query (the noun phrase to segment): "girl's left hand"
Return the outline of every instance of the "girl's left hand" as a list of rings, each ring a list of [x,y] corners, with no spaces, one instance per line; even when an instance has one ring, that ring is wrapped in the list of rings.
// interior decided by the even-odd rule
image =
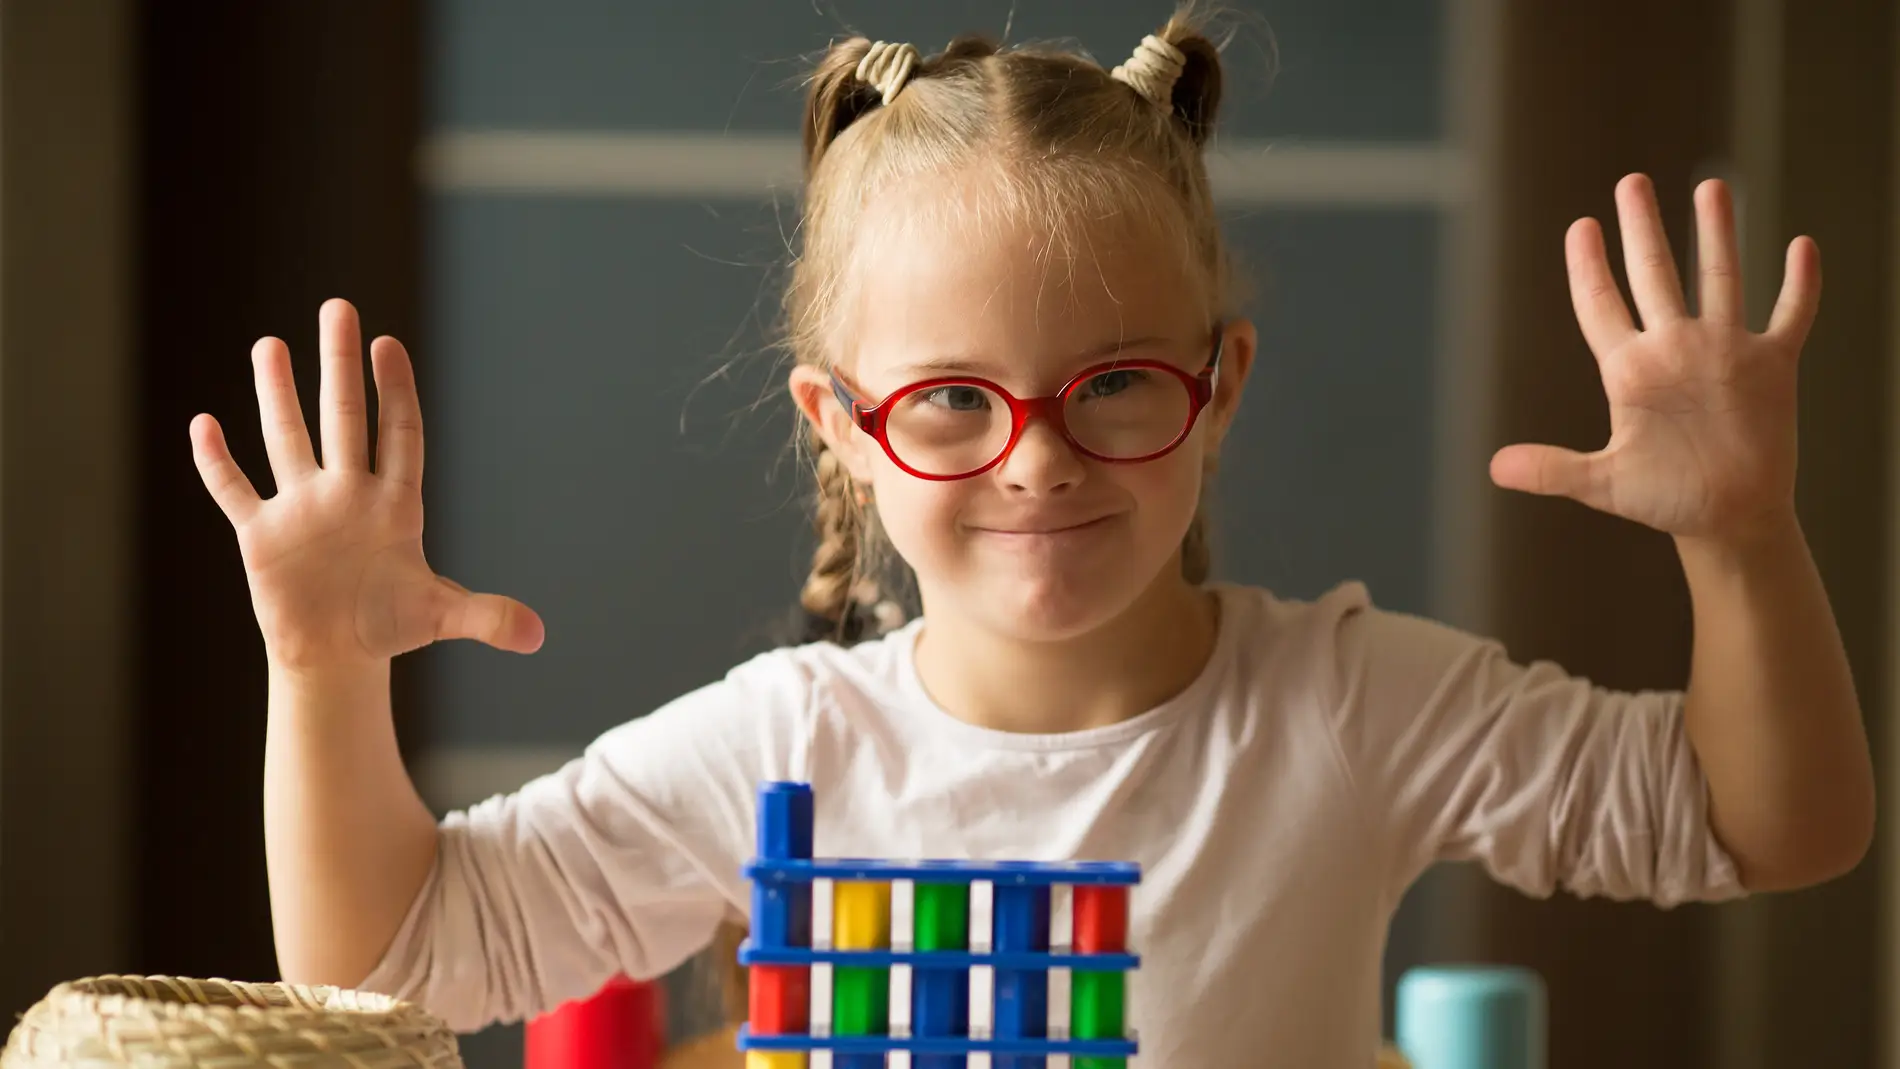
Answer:
[[[1634,324],[1609,267],[1601,227],[1592,219],[1578,220],[1565,236],[1570,288],[1581,330],[1596,357],[1610,408],[1611,438],[1598,452],[1582,453],[1547,445],[1517,444],[1500,450],[1490,463],[1493,480],[1502,488],[1562,496],[1684,539],[1742,540],[1793,515],[1796,462],[1796,386],[1798,357],[1819,303],[1819,251],[1812,240],[1798,237],[1788,249],[1783,287],[1765,333],[1747,330],[1731,197],[1723,182],[1708,180],[1696,189],[1700,315],[1690,316],[1651,185],[1641,174],[1620,181],[1616,194],[1626,266],[1642,329]]]

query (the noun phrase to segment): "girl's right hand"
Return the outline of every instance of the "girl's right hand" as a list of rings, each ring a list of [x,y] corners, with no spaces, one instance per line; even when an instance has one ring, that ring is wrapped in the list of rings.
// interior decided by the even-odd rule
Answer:
[[[410,360],[397,340],[376,338],[370,352],[381,407],[375,468],[370,465],[358,317],[348,302],[331,299],[320,312],[322,466],[318,464],[297,398],[287,346],[276,338],[260,339],[252,353],[264,439],[278,493],[264,501],[232,458],[218,422],[208,414],[197,415],[190,427],[195,463],[211,495],[235,528],[267,653],[275,665],[297,671],[343,669],[376,664],[441,639],[473,639],[507,651],[527,653],[540,648],[544,626],[536,613],[511,598],[473,593],[432,571],[421,545],[423,443],[421,413]]]

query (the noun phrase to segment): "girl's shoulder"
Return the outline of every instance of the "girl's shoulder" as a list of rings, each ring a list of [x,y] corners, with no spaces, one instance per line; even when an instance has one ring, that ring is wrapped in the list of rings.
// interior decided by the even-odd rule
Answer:
[[[1364,581],[1343,581],[1313,597],[1301,598],[1281,595],[1264,586],[1227,582],[1210,584],[1221,600],[1223,629],[1236,632],[1237,647],[1257,652],[1267,645],[1292,651],[1311,644],[1331,645],[1341,627],[1357,615],[1376,611],[1370,592]]]
[[[1326,686],[1344,686],[1370,672],[1420,677],[1430,682],[1476,657],[1501,657],[1502,647],[1496,640],[1405,609],[1378,606],[1364,581],[1344,581],[1310,599],[1282,597],[1262,587],[1228,584],[1220,589],[1238,635],[1234,646],[1259,666],[1283,675],[1297,673]]]
[[[1309,598],[1286,597],[1257,586],[1230,584],[1220,585],[1230,676],[1233,686],[1251,695],[1271,694],[1282,700],[1295,693],[1306,695],[1327,708],[1342,707],[1369,676],[1400,676],[1426,687],[1489,643],[1482,639],[1428,619],[1377,605],[1366,583],[1350,579]]]

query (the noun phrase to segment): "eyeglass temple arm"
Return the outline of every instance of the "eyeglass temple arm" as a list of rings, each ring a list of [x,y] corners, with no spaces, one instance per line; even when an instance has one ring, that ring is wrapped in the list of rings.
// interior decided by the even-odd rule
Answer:
[[[837,401],[849,416],[855,421],[860,418],[857,399],[834,371],[829,375],[832,391]]]

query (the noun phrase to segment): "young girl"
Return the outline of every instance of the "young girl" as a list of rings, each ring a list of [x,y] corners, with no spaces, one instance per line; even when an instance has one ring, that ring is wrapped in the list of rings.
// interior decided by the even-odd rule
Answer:
[[[430,571],[421,548],[422,423],[408,357],[391,338],[370,349],[382,418],[372,469],[354,311],[337,301],[323,309],[320,468],[300,416],[285,345],[266,338],[253,351],[276,497],[260,501],[208,415],[193,422],[194,452],[209,490],[236,527],[272,669],[265,805],[276,939],[287,979],[368,987],[415,999],[463,1030],[536,1013],[593,991],[614,972],[652,977],[692,956],[746,906],[755,785],[776,778],[814,782],[821,854],[1133,860],[1145,867],[1130,938],[1145,956],[1130,997],[1145,1064],[1186,1067],[1368,1064],[1378,1035],[1381,946],[1400,895],[1435,860],[1474,859],[1514,888],[1677,903],[1813,884],[1854,866],[1872,834],[1871,761],[1835,624],[1794,515],[1796,358],[1818,302],[1818,253],[1806,239],[1790,246],[1785,291],[1764,334],[1744,327],[1731,206],[1719,183],[1697,190],[1700,308],[1689,315],[1649,184],[1633,175],[1616,192],[1638,328],[1616,287],[1595,222],[1575,224],[1565,244],[1579,322],[1601,364],[1614,433],[1600,453],[1512,445],[1491,464],[1501,487],[1569,497],[1672,535],[1693,592],[1696,644],[1688,693],[1612,693],[1544,664],[1516,665],[1493,643],[1373,607],[1355,583],[1308,603],[1208,581],[1201,500],[1231,424],[1257,352],[1255,328],[1239,315],[1202,160],[1222,91],[1216,46],[1179,15],[1111,72],[1073,55],[960,40],[927,60],[907,46],[850,39],[831,48],[813,78],[803,132],[809,183],[787,302],[792,395],[812,434],[820,543],[803,602],[839,639],[778,650],[607,734],[564,770],[436,823],[407,778],[391,730],[390,659],[439,639],[467,638],[525,654],[542,642],[541,621],[519,602],[467,591]],[[887,548],[914,576],[924,615],[853,645],[878,614],[877,553]]]

